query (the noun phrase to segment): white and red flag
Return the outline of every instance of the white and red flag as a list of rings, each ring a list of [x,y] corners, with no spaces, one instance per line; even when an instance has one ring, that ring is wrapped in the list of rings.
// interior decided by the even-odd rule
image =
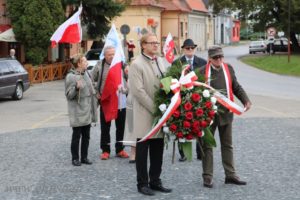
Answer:
[[[174,59],[174,54],[173,49],[174,51],[175,46],[171,33],[169,33],[167,37],[163,48],[163,52],[167,61],[170,63],[172,63]]]
[[[59,43],[77,43],[81,42],[82,38],[82,31],[80,19],[80,15],[82,11],[82,6],[80,6],[77,12],[73,14],[73,16],[69,18],[69,19],[59,26],[57,30],[55,31],[50,40],[51,40],[51,47],[54,48]]]
[[[115,47],[115,54],[109,69],[105,84],[104,83],[104,88],[102,92],[101,99],[101,106],[103,110],[105,118],[107,122],[117,118],[118,110],[118,98],[119,98],[117,90],[118,90],[118,86],[123,83],[122,78],[122,63],[125,62],[125,56],[122,47],[121,41],[120,41],[118,33],[114,24],[113,24],[106,38],[105,44],[103,48],[104,50],[106,46],[111,46]],[[104,52],[102,50],[100,57],[101,61],[104,57]]]

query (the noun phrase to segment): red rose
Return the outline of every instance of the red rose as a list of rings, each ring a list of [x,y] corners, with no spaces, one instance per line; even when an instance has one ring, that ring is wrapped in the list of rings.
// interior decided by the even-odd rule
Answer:
[[[183,133],[182,132],[178,132],[177,134],[177,138],[183,138]]]
[[[186,120],[192,120],[193,118],[193,113],[191,112],[187,112],[185,116]]]
[[[179,118],[181,113],[179,112],[181,111],[177,110],[173,113],[173,115],[175,118]]]
[[[210,101],[206,101],[208,102],[205,102],[205,107],[209,109],[212,107],[212,103]]]
[[[170,131],[175,132],[177,130],[177,126],[174,124],[173,124],[169,127]]]
[[[202,109],[200,108],[196,110],[196,115],[197,117],[201,117],[203,114],[204,113]]]
[[[184,128],[189,128],[191,125],[189,121],[184,121],[183,124]]]
[[[198,137],[202,137],[203,135],[202,131],[199,131],[197,134]]]
[[[198,133],[200,130],[200,128],[198,127],[193,127],[192,132],[194,133]]]
[[[215,114],[215,113],[212,109],[210,112],[209,110],[208,116],[211,118],[213,118]]]
[[[194,102],[199,102],[201,98],[201,96],[197,93],[193,93],[191,97]]]
[[[199,121],[194,121],[192,125],[194,127],[192,128],[199,127],[200,125]]]
[[[193,135],[192,134],[188,134],[187,136],[186,134],[186,139],[188,140],[192,140],[193,139]]]
[[[201,127],[204,128],[207,126],[207,122],[205,121],[201,121],[200,124]]]
[[[184,104],[184,109],[188,111],[192,109],[192,104],[189,102],[188,102]]]

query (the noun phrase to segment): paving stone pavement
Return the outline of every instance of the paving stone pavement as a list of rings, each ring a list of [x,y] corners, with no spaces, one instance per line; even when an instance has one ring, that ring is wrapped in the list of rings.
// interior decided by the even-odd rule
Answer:
[[[171,164],[172,150],[172,144],[165,151],[162,178],[164,185],[173,189],[173,193],[167,194],[156,192],[154,197],[147,197],[138,193],[136,187],[136,180],[135,165],[128,163],[128,159],[115,158],[114,147],[112,147],[112,158],[106,161],[99,160],[99,125],[92,128],[89,152],[89,157],[94,163],[90,166],[72,167],[71,162],[70,148],[71,132],[71,127],[61,127],[27,130],[0,134],[0,141],[0,175],[1,179],[0,186],[0,200],[39,200],[52,199],[56,200],[71,199],[99,200],[106,199],[122,199],[126,200],[145,199],[160,199],[189,200],[193,199],[244,200],[293,200],[300,199],[300,161],[299,157],[300,151],[300,118],[236,118],[233,128],[234,147],[236,166],[239,176],[248,182],[248,186],[225,185],[223,168],[221,167],[219,144],[215,151],[215,160],[214,189],[203,188],[201,176],[202,171],[201,162],[195,159],[191,162],[181,163],[177,161],[178,157],[177,151],[175,164]]]

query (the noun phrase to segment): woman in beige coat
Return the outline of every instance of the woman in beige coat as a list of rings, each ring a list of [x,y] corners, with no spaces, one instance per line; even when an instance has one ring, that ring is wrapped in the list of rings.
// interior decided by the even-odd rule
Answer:
[[[73,130],[71,145],[72,161],[73,166],[80,166],[82,163],[87,164],[93,164],[88,158],[88,150],[90,135],[90,127],[92,122],[97,123],[97,101],[95,97],[95,91],[89,75],[87,69],[87,60],[83,55],[79,55],[72,59],[73,61],[74,68],[71,69],[68,74],[65,81],[65,94],[67,99],[68,105],[68,112],[70,121],[70,125]],[[79,147],[80,137],[81,139],[81,162],[79,160]]]
[[[153,123],[153,113],[155,109],[154,100],[154,94],[166,69],[163,64],[161,58],[157,57],[156,55],[159,49],[159,44],[156,35],[152,34],[147,34],[142,37],[140,42],[141,44],[142,54],[136,57],[130,67],[129,74],[129,92],[132,96],[133,118],[133,131],[134,137],[138,140],[142,138],[151,130]],[[160,178],[162,164],[164,143],[162,134],[155,135],[155,137],[143,142],[137,142],[136,147],[136,159],[137,181],[137,187],[139,192],[145,195],[154,195],[153,189],[162,192],[171,192],[171,190],[162,186]],[[147,163],[148,152],[150,152],[150,169],[148,174]],[[147,180],[149,176],[150,180]]]

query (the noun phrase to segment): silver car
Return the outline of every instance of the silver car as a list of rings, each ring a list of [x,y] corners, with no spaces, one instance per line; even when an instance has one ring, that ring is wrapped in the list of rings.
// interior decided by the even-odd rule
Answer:
[[[250,45],[249,46],[249,53],[252,54],[252,53],[255,54],[257,52],[261,52],[266,53],[267,49],[267,46],[265,42],[263,41],[251,41]]]

